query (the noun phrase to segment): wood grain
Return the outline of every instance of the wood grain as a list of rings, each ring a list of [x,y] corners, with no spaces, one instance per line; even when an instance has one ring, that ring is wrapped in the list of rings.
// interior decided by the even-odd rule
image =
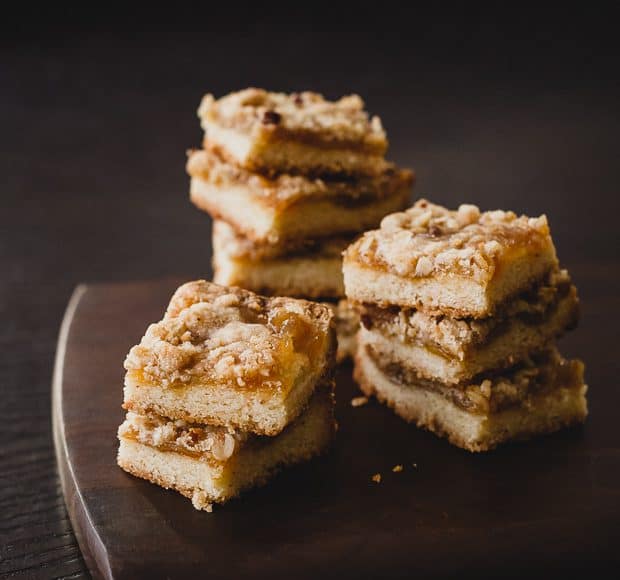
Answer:
[[[348,364],[340,369],[337,379],[339,433],[332,451],[325,457],[284,472],[266,487],[251,492],[209,514],[196,511],[186,499],[128,475],[115,466],[116,430],[122,419],[122,358],[150,322],[158,319],[179,280],[158,282],[78,286],[69,305],[61,333],[54,382],[54,433],[67,505],[85,558],[94,576],[106,578],[185,578],[203,570],[211,578],[261,577],[278,578],[311,578],[323,576],[362,578],[418,576],[453,577],[456,573],[484,577],[521,577],[533,569],[539,574],[571,576],[578,571],[592,573],[619,560],[610,541],[620,518],[620,437],[605,419],[600,397],[603,373],[594,367],[590,373],[593,417],[586,426],[523,444],[509,445],[487,454],[469,454],[409,425],[375,402],[354,410],[349,401],[357,393]],[[620,391],[605,395],[605,403],[614,407],[620,402]],[[383,478],[379,485],[370,480],[377,471]],[[398,463],[405,467],[401,474],[390,471]],[[602,312],[598,307],[589,314],[594,319]]]

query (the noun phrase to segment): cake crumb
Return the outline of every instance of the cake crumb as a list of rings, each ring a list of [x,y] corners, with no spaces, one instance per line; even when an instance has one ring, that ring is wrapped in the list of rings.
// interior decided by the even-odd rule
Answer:
[[[375,473],[371,478],[372,481],[376,483],[380,483],[382,478],[380,473]]]
[[[403,470],[403,465],[399,464],[396,464],[392,469],[393,472],[395,473],[402,472]]]
[[[212,503],[205,506],[205,511],[209,513],[212,513],[213,509]]]
[[[415,469],[416,468],[418,467],[417,464],[417,463],[412,463],[412,465]]]
[[[359,396],[352,399],[351,400],[351,406],[354,407],[359,407],[364,405],[368,403],[369,399],[365,396]]]

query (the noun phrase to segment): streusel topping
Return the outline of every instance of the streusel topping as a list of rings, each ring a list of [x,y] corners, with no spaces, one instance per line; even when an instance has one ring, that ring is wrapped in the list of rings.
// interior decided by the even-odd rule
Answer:
[[[172,450],[193,455],[201,455],[220,461],[224,461],[230,458],[244,441],[248,438],[250,433],[231,428],[190,423],[183,420],[173,420],[153,414],[143,415],[128,411],[125,421],[119,428],[119,437],[134,439],[143,444],[167,450]]]
[[[137,371],[148,381],[156,381],[162,386],[190,384],[196,382],[245,388],[281,389],[290,387],[290,381],[306,368],[319,363],[328,343],[332,315],[328,308],[315,303],[287,298],[266,298],[238,288],[227,288],[203,280],[185,284],[178,289],[171,301],[163,321],[150,325],[140,343],[131,349],[125,361],[125,367],[129,372]]]
[[[206,131],[209,122],[214,122],[221,126],[252,133],[259,133],[267,128],[282,129],[286,131],[319,134],[324,141],[336,141],[357,142],[376,147],[387,148],[386,136],[379,117],[370,117],[364,109],[364,101],[357,95],[345,96],[336,101],[328,101],[322,95],[312,92],[303,92],[290,94],[270,92],[256,88],[249,88],[238,92],[231,93],[216,100],[212,94],[205,95],[198,110],[198,114]]]
[[[349,249],[361,262],[385,268],[401,276],[412,277],[429,277],[439,274],[454,273],[471,277],[479,281],[489,280],[504,256],[516,247],[547,249],[552,246],[546,215],[534,218],[499,210],[482,212],[475,205],[463,204],[455,212],[421,198],[411,209],[386,216],[382,221],[380,229],[368,232]]]
[[[404,188],[411,188],[415,179],[414,173],[407,169],[399,169],[393,163],[385,162],[384,170],[374,177],[361,177],[355,180],[333,179],[328,180],[297,175],[282,174],[269,178],[255,172],[248,171],[223,161],[216,153],[207,149],[192,151],[188,153],[187,171],[190,176],[199,178],[217,186],[238,186],[242,184],[248,187],[257,199],[267,204],[284,208],[301,199],[308,198],[320,199],[324,198],[368,202],[387,197]]]

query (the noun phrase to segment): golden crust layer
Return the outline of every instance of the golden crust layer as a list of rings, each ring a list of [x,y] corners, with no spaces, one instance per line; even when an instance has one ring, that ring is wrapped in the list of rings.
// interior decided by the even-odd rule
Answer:
[[[393,163],[385,162],[382,171],[376,176],[353,179],[331,179],[315,178],[299,175],[282,174],[270,177],[256,173],[226,162],[206,143],[206,149],[189,151],[186,169],[189,175],[219,187],[244,186],[255,202],[278,211],[282,211],[291,205],[305,201],[327,200],[345,207],[361,206],[392,195],[403,188],[411,188],[415,180],[415,174],[412,170],[397,168]]]
[[[323,360],[333,333],[330,310],[319,304],[288,298],[266,298],[238,288],[227,288],[203,280],[184,284],[174,293],[163,320],[150,326],[140,343],[132,348],[125,361],[125,368],[145,384],[155,383],[161,386],[181,386],[196,383],[247,389],[288,390],[303,371]]]
[[[470,278],[482,283],[488,282],[515,254],[545,252],[554,249],[545,215],[532,219],[525,216],[517,217],[513,212],[497,211],[480,212],[478,206],[463,204],[455,212],[421,199],[409,210],[387,216],[382,221],[380,229],[368,232],[347,250],[348,257],[372,268],[382,269],[406,278],[426,278],[447,275],[456,275]]]
[[[512,368],[498,372],[483,373],[471,380],[458,385],[448,385],[439,381],[420,378],[415,369],[387,360],[362,341],[359,348],[366,348],[366,354],[383,374],[391,380],[405,388],[410,386],[435,392],[469,413],[482,414],[495,413],[516,406],[527,408],[531,398],[560,387],[575,388],[583,384],[584,364],[579,360],[565,360],[554,346],[540,352],[534,353]]]
[[[538,435],[549,433],[583,422],[588,414],[586,395],[587,386],[582,383],[563,385],[559,383],[555,389],[544,389],[528,398],[525,405],[513,405],[499,411],[485,414],[473,413],[457,405],[443,394],[412,384],[405,386],[384,374],[375,364],[362,346],[355,357],[354,376],[365,396],[373,396],[393,409],[402,418],[449,440],[452,444],[473,452],[488,451],[505,442],[528,439]]]
[[[453,357],[461,361],[466,360],[474,351],[507,334],[517,325],[538,329],[551,319],[554,323],[552,327],[558,331],[544,338],[545,343],[577,325],[579,311],[579,303],[576,289],[565,269],[550,272],[546,279],[529,290],[503,304],[492,317],[480,318],[460,318],[432,315],[420,310],[392,307],[382,308],[373,304],[355,304],[365,328],[369,330],[376,330],[387,336],[398,338],[404,344],[416,344],[430,347],[445,357]]]
[[[328,101],[319,93],[307,92],[289,94],[270,92],[256,88],[250,88],[237,92],[231,93],[217,100],[210,94],[205,95],[197,112],[206,131],[211,123],[257,137],[265,134],[276,135],[281,138],[292,136],[296,139],[313,141],[324,146],[352,146],[369,151],[378,155],[383,155],[387,148],[385,132],[378,117],[370,117],[364,109],[364,103],[358,95],[345,96],[336,101]]]

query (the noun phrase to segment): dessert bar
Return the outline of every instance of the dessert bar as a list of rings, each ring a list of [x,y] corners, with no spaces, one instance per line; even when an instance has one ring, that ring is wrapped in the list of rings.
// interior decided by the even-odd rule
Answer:
[[[321,94],[306,92],[289,94],[269,92],[254,87],[215,99],[210,93],[203,98],[198,113],[207,140],[227,161],[244,168],[260,172],[337,174],[360,174],[377,175],[381,170],[387,146],[385,133],[378,117],[370,118],[360,97],[356,95],[347,96],[335,101],[327,101]]]
[[[331,372],[335,351],[335,335],[330,308],[320,304],[289,298],[266,298],[238,288],[226,288],[203,280],[182,285],[174,295],[163,320],[150,326],[139,344],[133,347],[126,358],[125,399],[124,408],[140,414],[152,414],[194,422],[233,427],[262,434],[275,435],[300,414],[317,385]]]

